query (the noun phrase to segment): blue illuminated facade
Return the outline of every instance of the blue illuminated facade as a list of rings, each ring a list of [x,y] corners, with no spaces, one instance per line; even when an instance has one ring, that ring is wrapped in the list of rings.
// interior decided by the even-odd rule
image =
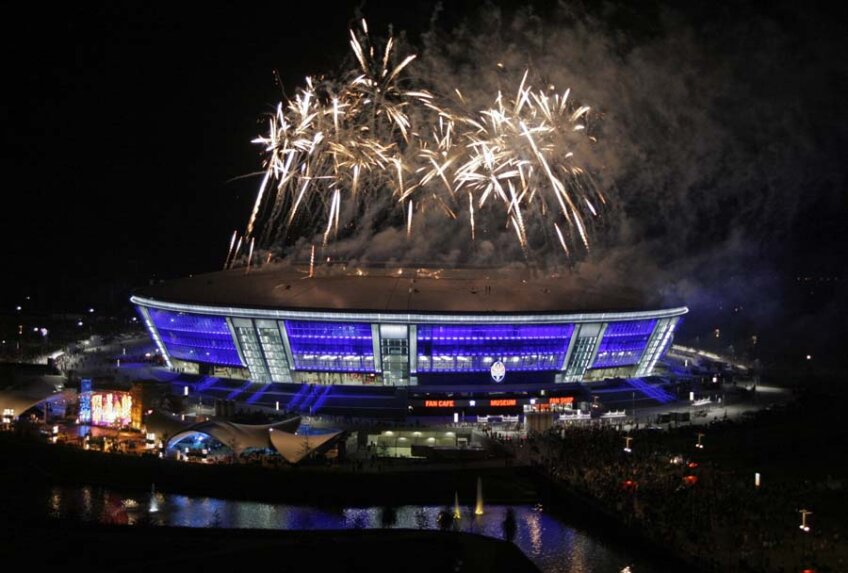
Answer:
[[[565,357],[574,328],[572,324],[519,325],[495,325],[478,324],[474,325],[417,325],[417,372],[488,372],[495,361],[502,361],[510,371],[550,371],[559,370]]]
[[[225,317],[219,316],[203,315],[150,308],[146,311],[161,340],[170,357],[186,361],[225,365],[226,366],[243,366]]]
[[[176,303],[133,297],[147,328],[170,367],[173,361],[208,364],[213,367],[240,368],[253,382],[406,386],[423,385],[529,385],[589,381],[611,376],[644,376],[650,374],[670,344],[680,317],[688,311],[683,307],[659,310],[602,313],[518,314],[407,313],[217,307]],[[500,376],[502,364],[506,375]]]
[[[285,321],[285,328],[290,346],[295,369],[322,372],[359,372],[376,373],[374,355],[374,350],[371,325],[367,323],[340,322],[298,321]]]
[[[607,325],[600,343],[596,357],[591,368],[609,368],[626,366],[638,364],[653,332],[657,321],[649,320],[618,322],[611,323]]]

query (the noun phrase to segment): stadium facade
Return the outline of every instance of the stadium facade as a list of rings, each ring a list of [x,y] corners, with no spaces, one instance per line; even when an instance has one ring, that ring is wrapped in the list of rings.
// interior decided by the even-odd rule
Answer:
[[[522,277],[510,272],[487,270],[399,270],[323,269],[320,275],[303,268],[285,266],[251,271],[237,270],[201,275],[140,289],[131,299],[155,343],[170,366],[199,365],[201,373],[245,378],[260,384],[357,386],[405,388],[422,396],[447,396],[453,390],[476,389],[493,395],[519,389],[554,388],[561,384],[648,376],[669,346],[686,307],[654,305],[630,288],[602,288],[565,276]]]

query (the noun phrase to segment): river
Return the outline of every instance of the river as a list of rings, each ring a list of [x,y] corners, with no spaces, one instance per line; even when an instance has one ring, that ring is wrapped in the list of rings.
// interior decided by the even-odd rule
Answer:
[[[438,513],[443,510],[455,511],[453,506],[403,505],[388,511],[381,507],[351,507],[334,509],[294,505],[230,500],[163,493],[128,493],[101,487],[51,487],[40,505],[49,517],[90,521],[133,524],[146,523],[175,526],[297,530],[368,529],[387,527],[414,529],[434,529],[438,527]],[[456,529],[499,538],[503,538],[503,523],[509,509],[513,511],[517,527],[514,542],[544,573],[667,573],[670,569],[630,545],[606,537],[602,531],[587,531],[569,524],[566,519],[538,505],[484,505],[484,515],[473,516],[473,506],[460,506],[461,518],[455,522]]]

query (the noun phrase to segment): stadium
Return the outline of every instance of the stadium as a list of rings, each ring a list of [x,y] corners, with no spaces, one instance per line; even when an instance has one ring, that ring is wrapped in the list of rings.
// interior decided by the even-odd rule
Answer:
[[[250,270],[229,270],[161,283],[137,290],[131,298],[166,364],[176,371],[199,375],[191,391],[219,388],[212,396],[255,405],[307,412],[368,415],[380,411],[395,414],[512,414],[581,400],[581,390],[609,379],[639,379],[650,375],[668,348],[686,307],[664,305],[629,287],[592,284],[568,274],[557,276],[524,269],[412,269],[353,268],[346,265],[301,266],[276,264]]]

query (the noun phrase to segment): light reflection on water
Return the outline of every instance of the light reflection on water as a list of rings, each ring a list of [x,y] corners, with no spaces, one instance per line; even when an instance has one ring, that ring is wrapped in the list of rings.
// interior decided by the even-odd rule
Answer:
[[[45,500],[49,516],[101,522],[134,524],[143,523],[176,526],[299,530],[399,528],[414,529],[437,529],[439,511],[452,509],[441,506],[403,505],[394,508],[394,523],[391,515],[385,515],[382,507],[332,509],[245,501],[238,501],[160,493],[127,495],[103,488],[87,487],[78,488],[53,487]],[[503,539],[503,522],[509,508],[513,510],[517,526],[514,542],[542,571],[552,573],[618,573],[628,567],[632,573],[657,573],[666,570],[625,548],[620,547],[568,525],[538,506],[520,505],[487,505],[483,516],[473,516],[473,506],[462,507],[462,518],[454,526],[459,530]]]

